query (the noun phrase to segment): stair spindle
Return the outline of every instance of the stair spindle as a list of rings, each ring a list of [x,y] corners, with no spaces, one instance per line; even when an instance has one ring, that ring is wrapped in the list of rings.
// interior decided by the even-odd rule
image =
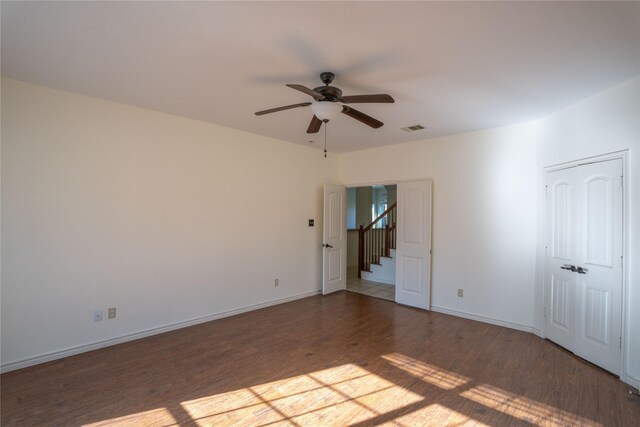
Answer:
[[[358,277],[361,278],[361,271],[371,271],[371,264],[381,264],[381,257],[390,257],[392,249],[396,249],[396,232],[397,204],[393,203],[380,215],[368,225],[359,227],[358,248],[358,264],[359,266]]]

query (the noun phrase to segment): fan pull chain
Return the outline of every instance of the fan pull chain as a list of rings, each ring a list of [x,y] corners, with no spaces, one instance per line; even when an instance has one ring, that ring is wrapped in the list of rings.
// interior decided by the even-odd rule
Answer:
[[[326,159],[327,155],[327,147],[326,149],[327,143],[327,125],[329,120],[325,118],[324,123],[325,125],[324,130],[324,156]]]

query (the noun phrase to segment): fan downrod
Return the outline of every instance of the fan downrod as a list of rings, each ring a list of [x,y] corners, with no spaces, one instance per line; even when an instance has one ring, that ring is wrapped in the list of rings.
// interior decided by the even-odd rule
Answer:
[[[324,72],[320,74],[321,79],[325,86],[321,86],[314,88],[314,91],[323,95],[324,99],[319,102],[336,102],[340,99],[342,95],[342,91],[336,87],[330,86],[330,84],[333,80],[335,76],[333,72]]]

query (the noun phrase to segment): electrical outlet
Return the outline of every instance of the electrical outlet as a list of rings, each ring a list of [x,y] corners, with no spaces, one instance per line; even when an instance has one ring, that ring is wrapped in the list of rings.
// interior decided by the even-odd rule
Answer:
[[[97,310],[95,310],[94,313],[93,318],[94,322],[102,321],[103,319],[103,313],[101,309]]]
[[[463,291],[464,293],[463,289],[458,289],[458,293],[457,296],[461,298],[463,297]]]
[[[108,308],[108,319],[112,319],[116,317],[116,307],[110,307],[112,308]]]
[[[277,286],[275,287],[279,286],[279,279],[276,278],[274,282],[274,286]]]

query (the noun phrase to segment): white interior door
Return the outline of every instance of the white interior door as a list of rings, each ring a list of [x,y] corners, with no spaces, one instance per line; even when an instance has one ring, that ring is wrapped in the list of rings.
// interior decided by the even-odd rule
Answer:
[[[575,192],[575,167],[547,173],[546,188],[547,195],[546,212],[547,223],[546,238],[547,245],[546,306],[546,326],[545,331],[546,337],[568,349],[572,349],[575,330],[575,289],[576,275],[569,267],[574,261]]]
[[[324,190],[323,246],[323,294],[327,294],[333,292],[346,289],[346,190],[344,186],[336,185],[325,185]]]
[[[547,246],[546,299],[547,315],[545,319],[545,329],[547,337],[573,352],[577,355],[614,373],[619,374],[621,365],[622,295],[622,235],[623,229],[622,160],[614,159],[547,173]]]
[[[581,326],[577,331],[574,353],[614,373],[620,374],[621,360],[622,298],[622,218],[623,205],[622,192],[622,159],[608,161],[580,166],[576,169],[578,189],[577,204],[576,261],[583,270],[583,274],[576,274],[576,314],[577,324]]]
[[[400,183],[397,187],[397,224],[396,261],[396,302],[418,308],[429,309],[430,305],[430,272],[431,226],[431,181],[415,181],[417,182]]]

